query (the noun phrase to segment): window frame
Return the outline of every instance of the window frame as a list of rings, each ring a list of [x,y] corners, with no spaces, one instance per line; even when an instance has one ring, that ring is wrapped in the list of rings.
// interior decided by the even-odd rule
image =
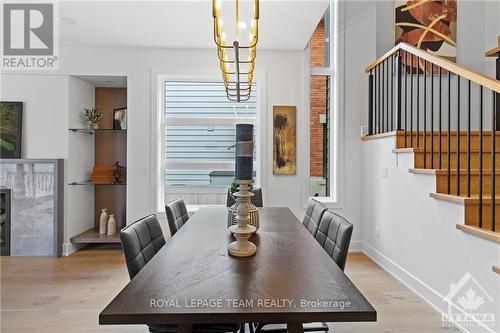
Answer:
[[[188,82],[223,82],[220,78],[220,74],[206,75],[174,75],[162,74],[163,71],[157,70],[152,72],[152,79],[156,88],[153,94],[152,99],[156,101],[154,104],[155,110],[155,115],[152,119],[152,139],[153,156],[155,168],[155,173],[151,180],[151,184],[155,190],[152,202],[157,213],[163,215],[164,211],[166,187],[165,180],[165,169],[167,163],[165,157],[165,126],[167,126],[167,120],[165,116],[165,97],[166,89],[165,85],[167,81]],[[256,175],[255,184],[262,187],[266,174],[265,138],[266,134],[265,99],[265,74],[261,75],[256,73],[254,83],[256,86],[256,118],[239,118],[235,119],[221,118],[215,118],[211,119],[225,122],[229,125],[244,122],[252,122],[256,127],[256,158],[255,165]],[[192,125],[203,120],[203,125],[207,125],[208,118],[185,118],[175,117],[174,123],[186,119],[190,119]],[[206,205],[188,205],[188,211],[193,212]],[[199,186],[200,192],[206,192],[207,188]],[[231,162],[222,162],[225,164],[234,164]],[[198,73],[203,73],[201,69]],[[172,121],[174,117],[169,119]]]
[[[330,131],[331,135],[329,143],[330,145],[330,196],[326,197],[315,197],[313,198],[325,204],[330,208],[344,208],[344,162],[344,91],[342,81],[344,77],[343,68],[344,60],[344,56],[340,49],[344,43],[344,37],[343,33],[340,29],[341,23],[340,21],[343,17],[342,13],[344,6],[341,1],[335,0],[330,0],[329,13],[330,22],[329,49],[329,67],[310,67],[310,47],[305,48],[303,59],[304,91],[304,109],[309,111],[304,113],[304,123],[310,124],[310,76],[329,76],[330,81],[329,94],[332,102],[330,102]],[[304,164],[304,168],[306,171],[302,187],[303,208],[307,207],[309,201],[312,197],[309,192],[310,172],[310,126],[306,126],[304,135],[307,139],[307,158]]]

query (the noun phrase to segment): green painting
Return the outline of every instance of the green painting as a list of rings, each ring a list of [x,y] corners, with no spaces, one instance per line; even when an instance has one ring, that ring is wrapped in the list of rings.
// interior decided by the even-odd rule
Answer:
[[[0,102],[0,158],[21,158],[21,145],[22,123],[22,109],[23,105],[22,102]]]

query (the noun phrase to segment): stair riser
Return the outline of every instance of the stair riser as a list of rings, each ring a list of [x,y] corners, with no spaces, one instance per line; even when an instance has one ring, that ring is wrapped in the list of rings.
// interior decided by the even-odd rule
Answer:
[[[465,205],[465,224],[479,227],[479,205]],[[484,229],[491,230],[491,208],[490,204],[483,204],[483,208],[482,210],[483,214],[482,227]],[[500,233],[500,206],[499,204],[496,205],[495,222],[496,231]]]
[[[450,188],[451,192],[449,194],[456,195],[467,196],[467,175],[460,175],[460,194],[457,193],[457,175],[450,175]],[[436,178],[436,192],[439,193],[448,194],[448,190],[447,175],[437,175]],[[483,195],[491,195],[491,174],[484,174],[482,183],[483,187],[482,191]],[[471,179],[470,191],[471,195],[475,195],[479,193],[479,179],[478,175],[471,175],[470,181]],[[500,199],[500,175],[496,175],[495,186],[495,192]]]
[[[407,138],[406,147],[405,147],[404,136],[397,137],[396,146],[397,148],[411,148],[410,136],[408,134]],[[491,134],[483,135],[483,148],[490,148],[491,144]],[[413,140],[413,148],[419,147],[424,148],[424,142],[423,135],[420,136],[419,141],[417,146],[417,139],[415,134]],[[479,136],[471,136],[471,149],[479,149]],[[448,146],[446,133],[441,136],[441,144],[442,150],[446,150]],[[467,136],[462,135],[460,138],[460,145],[461,149],[467,149]],[[450,136],[450,147],[453,148],[457,147],[457,136]],[[433,145],[435,149],[439,149],[439,136],[434,134],[434,140]],[[426,147],[429,149],[432,147],[431,142],[431,134],[427,135]],[[495,141],[497,147],[500,147],[500,137],[498,134]]]
[[[434,159],[434,165],[431,164],[431,154],[429,151],[426,155],[426,164],[425,168],[430,169],[445,169],[448,167],[447,160],[448,158],[447,153],[441,153],[441,167],[439,164],[439,154],[435,152],[433,155]],[[424,168],[424,152],[414,152],[414,168]],[[491,169],[491,153],[487,152],[483,152],[483,156],[482,161],[483,165],[483,169]],[[479,152],[471,152],[471,169],[479,169]],[[467,169],[467,152],[460,152],[460,169]],[[453,151],[450,155],[450,168],[457,168],[457,153]],[[500,169],[500,153],[497,152],[495,159],[495,168]]]

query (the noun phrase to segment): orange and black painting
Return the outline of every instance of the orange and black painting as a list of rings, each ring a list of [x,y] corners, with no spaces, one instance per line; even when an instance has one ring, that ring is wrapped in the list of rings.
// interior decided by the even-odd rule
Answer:
[[[296,175],[296,106],[273,106],[273,174],[278,175]]]
[[[452,61],[456,61],[456,35],[457,13],[457,0],[443,0],[439,1],[427,0],[394,0],[395,20],[395,44],[404,42],[438,56],[444,57]]]

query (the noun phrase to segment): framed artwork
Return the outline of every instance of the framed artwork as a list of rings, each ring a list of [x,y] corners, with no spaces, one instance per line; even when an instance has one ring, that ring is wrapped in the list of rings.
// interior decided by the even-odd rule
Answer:
[[[0,158],[14,158],[21,159],[22,119],[23,102],[0,102]]]
[[[273,174],[278,175],[296,175],[296,106],[273,106]]]
[[[395,44],[402,42],[407,43],[435,55],[443,57],[455,62],[457,53],[456,44],[457,18],[457,0],[445,0],[441,1],[431,0],[427,1],[421,0],[394,0],[395,32]],[[416,67],[416,62],[411,66]]]
[[[116,130],[122,130],[127,129],[127,108],[119,108],[113,110],[113,129]]]

